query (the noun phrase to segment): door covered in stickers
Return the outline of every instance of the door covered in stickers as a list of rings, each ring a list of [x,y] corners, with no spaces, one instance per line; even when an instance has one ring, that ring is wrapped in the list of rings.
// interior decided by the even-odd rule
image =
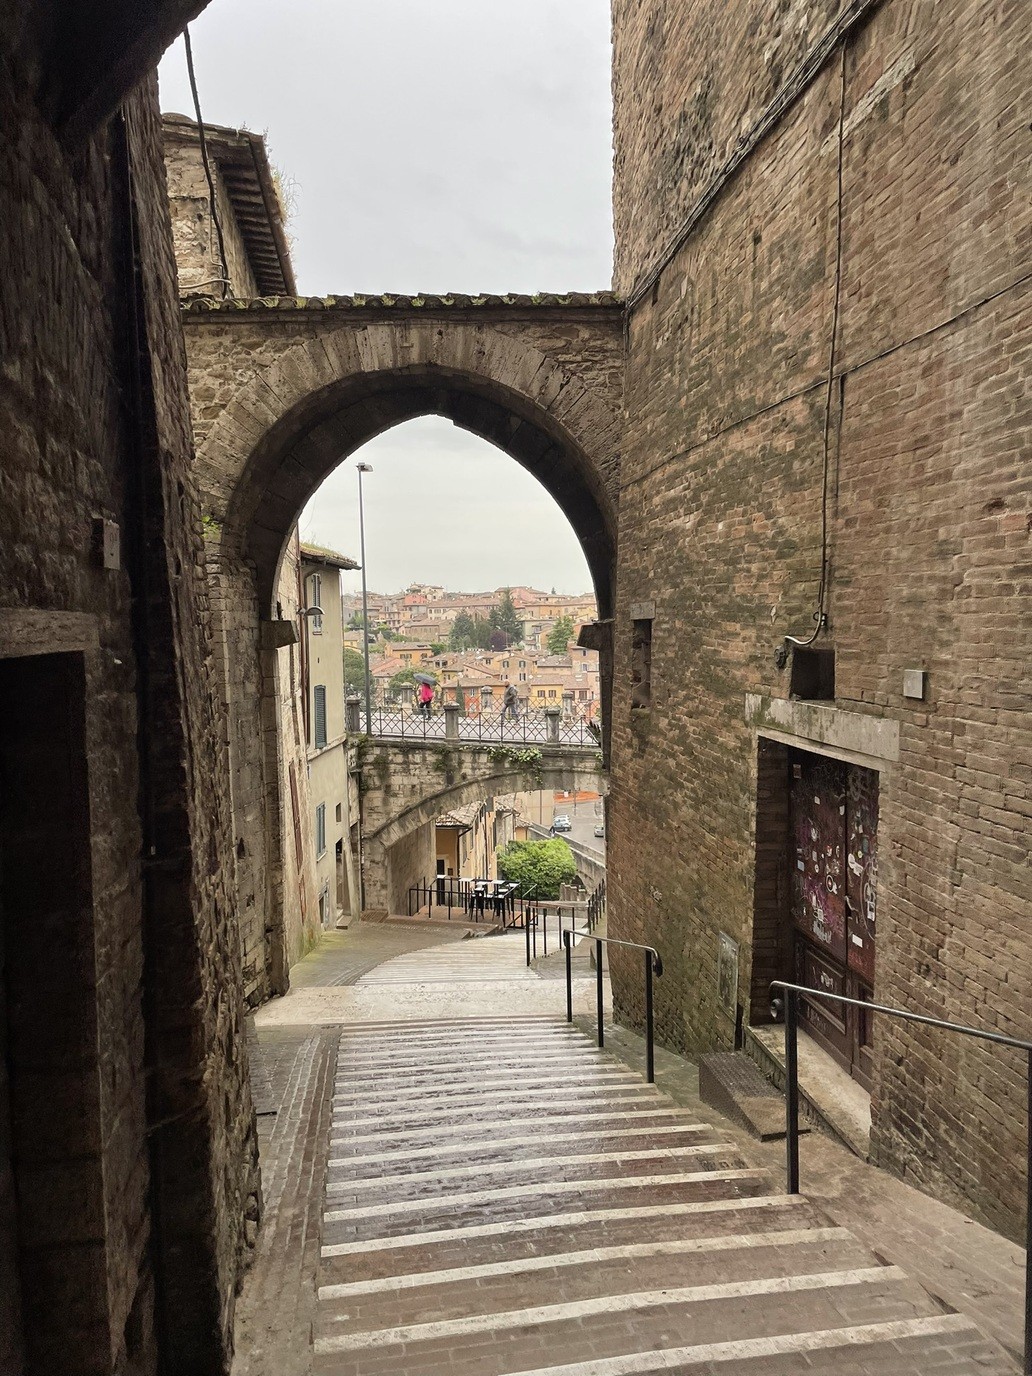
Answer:
[[[791,914],[795,981],[816,990],[870,1002],[874,997],[877,871],[878,775],[874,771],[810,753],[791,751]],[[808,1032],[867,1088],[871,1086],[871,1017],[861,1009],[827,1002],[816,1007],[800,1002],[800,1016]]]

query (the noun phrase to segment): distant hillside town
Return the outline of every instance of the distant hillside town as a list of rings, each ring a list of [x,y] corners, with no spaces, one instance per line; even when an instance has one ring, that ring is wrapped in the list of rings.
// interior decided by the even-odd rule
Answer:
[[[519,586],[484,592],[453,592],[432,584],[414,583],[399,594],[367,593],[371,675],[376,703],[387,704],[402,699],[414,673],[421,671],[435,679],[439,701],[457,701],[470,716],[501,709],[506,686],[515,686],[522,710],[560,707],[567,718],[594,720],[599,710],[598,654],[577,642],[582,625],[596,620],[596,603],[593,594],[568,595]],[[362,678],[358,661],[363,645],[362,594],[355,593],[342,595],[345,646],[357,653],[344,667],[348,689],[360,690]]]

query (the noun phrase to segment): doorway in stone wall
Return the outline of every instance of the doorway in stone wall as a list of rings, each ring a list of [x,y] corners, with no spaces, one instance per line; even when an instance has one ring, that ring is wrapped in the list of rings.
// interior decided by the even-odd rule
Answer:
[[[102,1332],[106,1323],[107,1270],[101,1137],[90,818],[85,741],[85,674],[82,654],[66,653],[0,659],[0,1371],[18,1376],[54,1370],[54,1356],[84,1332]],[[64,1370],[86,1370],[69,1355]],[[74,1295],[74,1306],[62,1302],[65,1293]]]
[[[788,802],[791,978],[815,991],[842,995],[863,1002],[873,1001],[876,951],[878,774],[869,768],[790,748]],[[818,1008],[801,1001],[800,1018],[809,1035],[869,1091],[873,1080],[871,1018],[862,1008],[826,1003]]]

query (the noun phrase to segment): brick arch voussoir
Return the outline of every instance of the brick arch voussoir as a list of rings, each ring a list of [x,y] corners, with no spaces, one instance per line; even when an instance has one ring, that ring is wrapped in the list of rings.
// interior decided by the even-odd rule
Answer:
[[[261,483],[263,474],[253,472],[264,438],[294,416],[303,431],[318,425],[317,415],[305,426],[305,411],[343,382],[422,368],[463,376],[512,394],[546,417],[590,459],[606,458],[617,448],[618,418],[608,401],[557,360],[528,341],[487,327],[465,323],[441,328],[438,322],[376,323],[359,328],[340,328],[295,342],[271,363],[257,369],[233,394],[197,448],[203,489],[218,494],[219,515],[230,517],[237,497],[251,477]],[[245,515],[251,503],[243,503],[240,511]],[[605,493],[613,504],[615,492]]]

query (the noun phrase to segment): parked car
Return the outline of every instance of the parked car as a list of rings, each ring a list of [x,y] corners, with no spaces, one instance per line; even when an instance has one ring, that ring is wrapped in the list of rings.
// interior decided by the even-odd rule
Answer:
[[[605,833],[604,824],[597,824],[594,829],[594,836],[600,838],[604,837]]]
[[[555,831],[572,831],[572,824],[569,815],[558,815],[553,818],[552,829]]]

